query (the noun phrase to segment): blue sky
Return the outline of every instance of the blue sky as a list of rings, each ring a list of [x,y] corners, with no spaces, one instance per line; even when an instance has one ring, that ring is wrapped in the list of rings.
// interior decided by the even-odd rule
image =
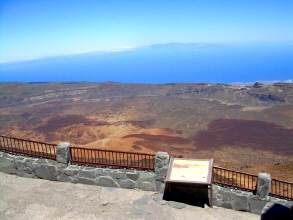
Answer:
[[[175,1],[121,0],[95,0],[0,0],[0,61],[11,61],[70,54],[77,52],[96,50],[111,50],[117,48],[137,47],[147,45],[173,42],[192,43],[252,42],[293,41],[293,0],[266,0],[226,1],[220,0],[214,1],[204,0],[200,1],[194,0]]]

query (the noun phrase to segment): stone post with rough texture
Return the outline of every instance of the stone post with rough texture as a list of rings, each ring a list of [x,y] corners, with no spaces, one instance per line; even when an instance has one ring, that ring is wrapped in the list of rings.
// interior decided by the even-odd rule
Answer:
[[[167,173],[169,162],[169,154],[166,152],[157,152],[155,159],[155,180],[160,182],[163,183],[165,182],[165,180]]]
[[[258,178],[256,191],[256,195],[260,200],[264,200],[268,199],[269,193],[270,193],[271,185],[271,178],[270,174],[266,173],[258,173]]]
[[[71,157],[70,152],[70,148],[71,144],[67,142],[61,142],[57,145],[56,154],[56,159],[58,163],[58,167],[62,168],[66,168],[70,162]]]

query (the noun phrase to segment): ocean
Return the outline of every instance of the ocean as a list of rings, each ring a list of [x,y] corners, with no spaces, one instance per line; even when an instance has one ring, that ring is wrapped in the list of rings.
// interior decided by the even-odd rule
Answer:
[[[106,52],[100,51],[82,54],[76,54],[70,55],[15,62],[9,62],[0,64],[0,82],[72,82],[76,81],[99,82],[109,81],[131,83],[164,83],[179,82],[186,83],[193,82],[230,83],[241,82],[246,83],[260,81],[285,81],[293,78],[293,42],[277,43],[215,44],[193,44],[172,43],[168,44],[154,45],[122,51],[110,51]]]

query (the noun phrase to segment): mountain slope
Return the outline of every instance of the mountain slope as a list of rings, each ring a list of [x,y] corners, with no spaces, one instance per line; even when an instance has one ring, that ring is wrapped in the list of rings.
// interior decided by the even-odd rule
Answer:
[[[166,151],[174,156],[179,156],[201,158],[214,158],[217,165],[244,171],[248,169],[257,171],[257,167],[265,168],[277,173],[273,168],[290,166],[292,162],[293,124],[293,84],[279,83],[267,86],[257,83],[252,86],[236,86],[221,84],[200,83],[196,84],[126,84],[107,82],[105,83],[40,83],[36,84],[16,83],[9,83],[1,84],[0,133],[4,135],[53,143],[58,143],[62,141],[69,141],[72,145],[105,149],[153,153],[160,151]],[[273,167],[275,163],[283,166]]]

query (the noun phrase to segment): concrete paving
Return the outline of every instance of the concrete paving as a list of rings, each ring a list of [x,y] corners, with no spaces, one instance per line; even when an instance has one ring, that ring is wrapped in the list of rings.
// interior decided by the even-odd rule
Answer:
[[[31,179],[0,173],[0,219],[6,220],[31,219],[29,220],[56,219],[64,220],[67,219],[84,219],[82,220],[109,219],[146,219],[157,220],[187,219],[212,220],[216,219],[251,220],[255,220],[260,218],[260,216],[245,212],[239,212],[218,207],[211,208],[207,206],[203,208],[199,207],[169,202],[160,199],[161,195],[154,192],[149,192],[138,190],[133,190],[95,186],[90,185],[66,183],[57,182],[39,179]]]

